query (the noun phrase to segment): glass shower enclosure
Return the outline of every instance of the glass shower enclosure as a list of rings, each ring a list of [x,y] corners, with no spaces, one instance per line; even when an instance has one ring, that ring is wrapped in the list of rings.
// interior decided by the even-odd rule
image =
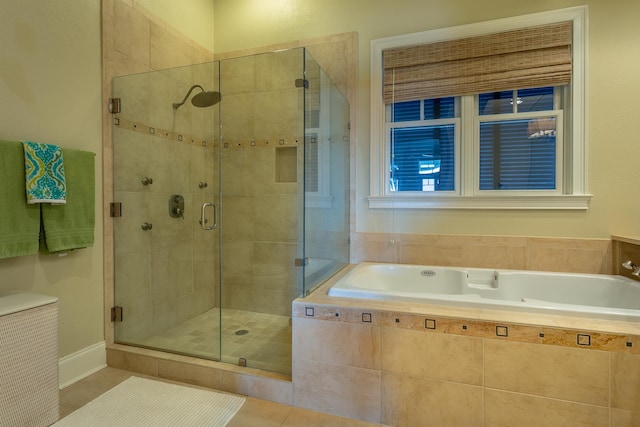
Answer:
[[[306,294],[349,261],[349,103],[306,49],[299,48],[114,78],[112,98],[119,99],[120,111],[114,114],[114,199],[119,215],[114,218],[115,278],[114,305],[122,315],[115,323],[115,342],[291,374],[291,301]]]

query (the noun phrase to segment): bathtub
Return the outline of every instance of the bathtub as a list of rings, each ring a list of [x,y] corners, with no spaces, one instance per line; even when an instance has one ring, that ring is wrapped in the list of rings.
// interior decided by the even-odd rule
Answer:
[[[627,321],[640,321],[640,283],[622,276],[591,274],[576,274],[495,269],[426,266],[393,264],[361,263],[338,280],[328,291],[328,296],[364,299],[393,300],[527,312],[533,312]]]

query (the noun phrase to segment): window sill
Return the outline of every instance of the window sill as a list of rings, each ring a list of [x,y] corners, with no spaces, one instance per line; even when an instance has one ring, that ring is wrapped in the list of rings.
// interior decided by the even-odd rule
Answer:
[[[403,195],[383,196],[368,196],[369,208],[374,209],[488,209],[531,210],[588,210],[591,194],[579,195],[541,196],[532,195],[510,196],[470,196],[462,197],[440,196]]]

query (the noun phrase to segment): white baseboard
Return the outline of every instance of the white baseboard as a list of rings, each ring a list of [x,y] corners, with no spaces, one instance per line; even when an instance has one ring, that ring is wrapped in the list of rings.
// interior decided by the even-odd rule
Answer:
[[[92,345],[72,354],[63,357],[59,359],[59,388],[62,389],[86,377],[107,366],[106,363],[106,343],[103,341],[96,344]]]

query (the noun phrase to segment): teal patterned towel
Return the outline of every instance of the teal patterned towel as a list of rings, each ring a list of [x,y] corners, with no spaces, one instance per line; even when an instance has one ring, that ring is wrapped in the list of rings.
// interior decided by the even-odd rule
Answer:
[[[66,185],[62,150],[59,146],[49,144],[26,141],[23,142],[25,158],[25,180],[27,203],[32,204],[41,203],[62,204],[66,204]]]

